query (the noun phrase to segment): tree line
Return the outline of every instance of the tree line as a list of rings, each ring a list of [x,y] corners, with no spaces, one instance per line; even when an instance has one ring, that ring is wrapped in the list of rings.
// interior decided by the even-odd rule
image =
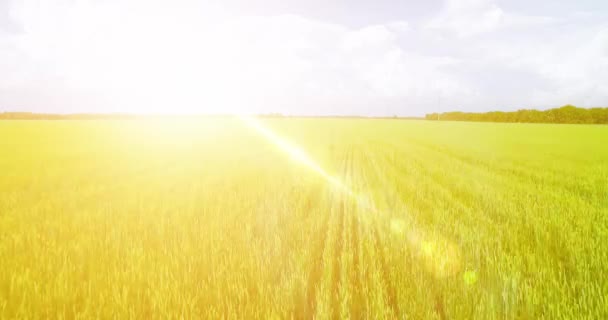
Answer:
[[[504,112],[498,111],[482,113],[457,112],[435,113],[427,114],[425,118],[429,120],[464,121],[495,122],[512,122],[535,123],[560,123],[583,124],[608,124],[608,108],[593,108],[589,109],[576,107],[571,105],[567,105],[562,107],[543,111],[528,109],[524,109],[511,112]]]
[[[0,120],[70,120],[93,119],[121,119],[134,118],[134,115],[124,114],[55,114],[41,113],[19,112],[4,112],[0,114]]]
[[[570,105],[543,111],[529,109],[523,109],[511,112],[506,112],[498,111],[482,113],[456,112],[434,113],[426,114],[425,119],[429,120],[462,121],[495,122],[549,123],[595,124],[608,124],[608,108],[593,108],[589,109],[581,108]],[[50,114],[23,112],[4,112],[0,114],[0,120],[70,120],[103,119],[128,119],[151,118],[170,118],[191,117],[193,116],[175,115],[149,115],[127,114]],[[284,117],[283,115],[277,114],[264,114],[257,117]],[[230,117],[230,115],[209,115],[205,116],[197,115],[200,117]]]
[[[60,114],[42,113],[20,112],[0,112],[0,120],[91,120],[114,119],[161,119],[172,118],[176,119],[183,118],[230,118],[238,116],[233,114],[128,114],[124,113],[98,114]],[[366,116],[340,115],[320,115],[316,116],[312,115],[286,115],[279,113],[266,113],[253,115],[258,118],[319,118],[352,119],[366,119],[370,118],[379,119],[414,119],[418,120],[423,119],[420,117],[377,116],[376,117]]]
[[[207,117],[230,117],[230,115],[222,115],[218,114],[214,115],[191,115],[169,114],[135,114],[119,113],[97,114],[92,113],[90,114],[85,113],[77,114],[60,114],[42,113],[20,112],[4,112],[0,114],[0,120],[82,120],[123,119],[153,119],[176,118]]]

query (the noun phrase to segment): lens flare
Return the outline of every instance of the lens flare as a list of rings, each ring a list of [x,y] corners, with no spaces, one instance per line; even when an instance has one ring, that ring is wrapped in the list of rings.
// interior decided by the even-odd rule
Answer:
[[[289,156],[293,161],[306,167],[321,176],[333,186],[350,195],[352,192],[337,178],[328,173],[312,159],[308,155],[304,150],[287,140],[281,137],[271,130],[260,123],[256,118],[248,116],[239,116],[240,119],[249,127],[253,129]]]
[[[400,219],[392,219],[390,223],[390,228],[392,233],[400,236],[404,235],[406,228],[404,221]]]
[[[413,251],[427,271],[437,278],[443,278],[455,275],[462,271],[462,256],[458,246],[441,237],[424,235],[402,219],[391,219],[389,230],[396,236],[404,237],[408,248]],[[254,117],[248,116],[238,116],[244,123],[286,154],[295,162],[304,166],[322,177],[335,188],[354,200],[359,208],[370,213],[380,213],[369,197],[356,193],[339,179],[331,175],[316,162],[301,148],[278,135]]]

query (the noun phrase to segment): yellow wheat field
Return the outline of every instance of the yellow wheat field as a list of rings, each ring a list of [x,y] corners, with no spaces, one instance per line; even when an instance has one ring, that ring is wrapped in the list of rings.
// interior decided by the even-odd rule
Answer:
[[[362,119],[293,119],[203,118],[191,119],[68,121],[0,121],[0,318],[219,318],[242,319],[296,318],[445,319],[600,319],[608,316],[608,127],[590,126],[461,123]]]

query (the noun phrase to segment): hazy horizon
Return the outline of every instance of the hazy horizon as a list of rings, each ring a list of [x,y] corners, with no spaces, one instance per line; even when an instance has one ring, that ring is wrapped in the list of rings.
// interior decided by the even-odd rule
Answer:
[[[277,113],[288,115],[422,116],[427,113],[453,111],[510,111],[524,108],[547,109],[569,104],[581,107],[606,107],[608,103],[608,4],[602,1],[526,1],[454,0],[425,2],[386,0],[372,2],[356,1],[202,1],[73,1],[63,0],[51,2],[0,0],[0,111],[17,111],[41,113],[153,113],[202,114]]]

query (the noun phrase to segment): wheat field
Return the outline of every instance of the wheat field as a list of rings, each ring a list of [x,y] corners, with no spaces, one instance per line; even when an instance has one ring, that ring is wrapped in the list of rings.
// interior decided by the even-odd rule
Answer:
[[[333,319],[606,319],[608,315],[608,126],[577,125],[496,124],[367,119],[221,118],[63,121],[0,121],[0,318],[124,319],[128,318]]]

